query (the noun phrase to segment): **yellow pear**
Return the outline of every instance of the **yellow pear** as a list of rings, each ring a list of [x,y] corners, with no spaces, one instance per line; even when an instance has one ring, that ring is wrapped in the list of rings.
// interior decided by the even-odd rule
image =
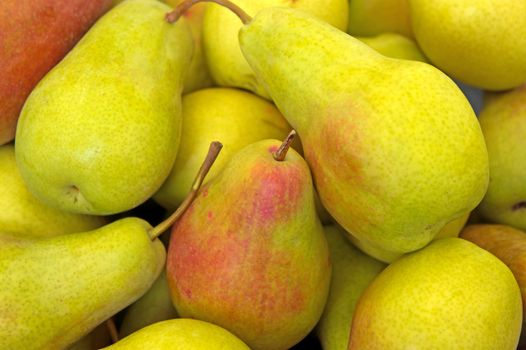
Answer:
[[[393,58],[418,61],[427,63],[427,60],[418,47],[415,41],[397,33],[383,33],[378,35],[370,37],[356,37],[361,41],[378,52],[385,56]]]
[[[395,32],[403,35],[407,37],[411,37],[412,33],[409,15],[409,8],[406,0],[351,0],[349,6],[349,16],[348,33],[354,36],[371,36],[380,34],[386,32]]]

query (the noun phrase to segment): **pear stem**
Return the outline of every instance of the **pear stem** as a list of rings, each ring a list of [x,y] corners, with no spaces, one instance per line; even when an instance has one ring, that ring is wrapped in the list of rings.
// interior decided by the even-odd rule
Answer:
[[[273,155],[274,159],[277,161],[284,161],[284,160],[293,140],[296,134],[296,130],[291,130],[291,131],[285,139],[279,148]]]
[[[248,24],[252,19],[245,11],[235,4],[228,0],[186,0],[181,3],[172,11],[166,14],[165,19],[166,17],[167,22],[172,23],[176,22],[190,7],[197,3],[204,2],[213,2],[229,9],[235,14],[239,17],[243,24]]]
[[[187,195],[182,203],[173,214],[156,226],[149,230],[148,234],[151,240],[153,241],[164,232],[170,228],[184,213],[191,204],[197,195],[197,193],[211,167],[215,161],[223,145],[219,141],[215,141],[210,144],[208,153],[195,178],[190,191]]]
[[[115,343],[119,341],[119,338],[116,326],[114,321],[113,318],[110,318],[106,320],[106,325],[108,329],[112,343]]]

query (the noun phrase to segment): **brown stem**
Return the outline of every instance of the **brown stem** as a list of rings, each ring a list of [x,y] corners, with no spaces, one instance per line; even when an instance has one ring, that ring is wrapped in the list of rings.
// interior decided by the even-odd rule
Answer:
[[[106,320],[106,325],[108,329],[112,343],[115,343],[119,341],[119,339],[117,329],[114,321],[113,318],[110,318]]]
[[[195,178],[190,191],[187,195],[183,202],[174,213],[173,213],[166,219],[156,226],[149,230],[149,235],[151,240],[153,241],[164,232],[170,228],[184,213],[191,204],[197,195],[197,193],[210,169],[217,157],[222,147],[222,143],[215,141],[210,144],[208,153]]]
[[[295,130],[291,130],[291,131],[283,142],[279,148],[273,155],[273,156],[276,161],[284,161],[284,160],[294,138],[296,134]]]
[[[167,22],[172,23],[176,22],[190,7],[197,3],[202,2],[213,2],[229,9],[235,14],[239,17],[243,24],[248,24],[252,19],[247,13],[235,4],[228,0],[186,0],[181,3],[172,11],[166,14],[165,19],[166,17]]]

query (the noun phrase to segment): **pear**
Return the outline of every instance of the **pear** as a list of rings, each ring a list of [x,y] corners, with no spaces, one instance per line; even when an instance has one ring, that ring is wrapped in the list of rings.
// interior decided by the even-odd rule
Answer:
[[[372,36],[388,32],[395,32],[408,37],[412,37],[412,33],[407,0],[351,0],[349,6],[349,16],[348,33],[354,36]]]
[[[329,245],[333,268],[331,284],[328,299],[322,316],[316,328],[316,332],[324,350],[335,350],[346,349],[349,341],[349,332],[356,303],[363,292],[376,276],[384,269],[386,265],[365,255],[355,248],[346,238],[346,233],[337,226],[324,226],[325,231]]]
[[[0,313],[0,349],[60,349],[69,346],[91,331],[99,324],[136,300],[148,290],[161,271],[165,260],[165,249],[159,240],[151,241],[147,231],[151,228],[147,222],[137,218],[125,218],[95,230],[35,240],[0,235],[0,274],[2,309]]]
[[[182,100],[183,121],[180,148],[173,168],[169,176],[154,198],[161,205],[171,211],[181,203],[185,196],[202,159],[206,153],[210,141],[217,139],[223,143],[222,155],[215,163],[208,176],[209,180],[221,172],[225,165],[233,155],[244,147],[254,142],[265,139],[284,139],[291,128],[274,105],[267,101],[250,93],[235,89],[225,88],[213,88],[198,91],[184,96]]]
[[[44,204],[29,192],[20,174],[15,161],[15,151],[12,143],[0,147],[0,199],[0,232],[7,233],[20,237],[47,237],[57,235],[92,230],[106,224],[106,219],[102,217],[73,214],[55,209]]]
[[[155,349],[162,350],[238,350],[251,350],[242,341],[226,330],[214,324],[202,321],[191,319],[174,319],[153,324],[140,330],[112,345],[103,349],[112,350],[116,350],[120,349],[133,350]]]
[[[488,182],[488,160],[482,132],[472,108],[454,82],[436,68],[421,62],[391,59],[381,55],[358,40],[303,12],[288,8],[264,8],[252,19],[240,9],[228,5],[235,11],[245,24],[239,32],[240,47],[255,73],[287,120],[298,132],[323,205],[334,219],[348,231],[367,244],[394,254],[401,254],[417,250],[428,244],[444,225],[476,207],[485,193]],[[166,17],[170,21],[175,21],[184,7]]]
[[[400,258],[381,272],[367,288],[358,301],[353,318],[348,349],[488,349],[511,350],[516,348],[521,328],[522,318],[522,306],[520,291],[513,275],[507,266],[488,252],[465,240],[458,238],[445,238],[433,242],[423,249]]]
[[[418,47],[415,41],[397,33],[383,33],[378,35],[370,37],[356,37],[361,41],[378,52],[385,56],[393,58],[418,61],[427,63],[427,60]]]
[[[316,215],[312,182],[307,164],[293,148],[287,151],[291,136],[282,145],[276,140],[259,141],[244,148],[233,157],[219,175],[209,181],[201,190],[193,203],[172,229],[167,266],[167,274],[173,302],[181,317],[195,318],[216,324],[235,334],[253,350],[288,349],[305,337],[314,327],[321,315],[326,301],[330,282],[331,268],[327,243],[320,221]]]
[[[479,211],[485,219],[494,222],[509,225],[526,230],[526,189],[524,185],[526,178],[526,169],[525,165],[526,155],[526,85],[508,92],[497,94],[486,99],[486,103],[479,116],[481,127],[485,138],[489,156],[490,178],[490,183],[486,194],[479,206]]]
[[[157,322],[166,320],[176,318],[177,314],[171,301],[170,294],[165,271],[163,271],[148,291],[147,293],[129,307],[124,316],[119,332],[120,338],[123,338],[142,328]]]
[[[190,30],[184,20],[174,26],[164,22],[164,14],[171,9],[166,5],[154,0],[128,0],[115,7],[99,20],[72,51],[39,83],[27,100],[18,123],[16,141],[16,157],[21,173],[31,192],[49,205],[71,212],[104,215],[125,211],[142,203],[157,191],[169,173],[177,152],[181,124],[180,109],[180,96],[185,70],[190,61],[193,44]]]
[[[270,97],[264,87],[259,83],[257,78],[241,52],[238,41],[238,32],[241,25],[236,17],[230,11],[215,4],[208,4],[203,21],[203,43],[206,57],[211,74],[216,84],[223,86],[237,87],[250,90],[263,97],[269,99]],[[252,16],[262,9],[277,6],[286,6],[307,12],[342,30],[347,29],[348,5],[348,0],[296,0],[292,1],[274,0],[238,0],[234,2]]]
[[[503,4],[494,1],[466,0],[407,0],[410,8],[410,17],[415,38],[424,53],[434,65],[456,79],[473,86],[488,90],[504,90],[516,87],[526,82],[526,2],[522,0],[511,0]]]

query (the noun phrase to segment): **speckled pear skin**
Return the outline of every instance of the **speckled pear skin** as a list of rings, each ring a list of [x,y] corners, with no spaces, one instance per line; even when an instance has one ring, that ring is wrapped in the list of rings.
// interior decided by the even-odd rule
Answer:
[[[381,34],[387,32],[395,32],[403,35],[407,37],[412,37],[411,23],[409,16],[408,0],[351,0],[349,6],[349,22],[347,32],[353,36],[371,36]]]
[[[489,97],[479,115],[479,119],[486,142],[489,156],[490,182],[487,193],[479,206],[479,211],[486,220],[497,223],[505,224],[526,230],[526,189],[524,185],[526,177],[526,85],[511,91],[497,94]]]
[[[391,59],[381,55],[358,40],[304,13],[286,8],[273,8],[260,11],[254,19],[240,30],[240,45],[246,58],[284,116],[298,132],[323,205],[337,222],[359,239],[383,250],[398,254],[414,251],[428,244],[446,223],[472,209],[480,202],[488,185],[488,159],[483,137],[476,117],[467,100],[454,82],[436,68],[421,62]]]
[[[171,8],[155,0],[128,0],[117,6],[100,19],[72,51],[39,84],[27,100],[19,121],[16,138],[16,158],[22,174],[31,192],[48,204],[69,212],[105,215],[124,211],[139,205],[155,193],[169,173],[177,152],[181,127],[180,96],[184,74],[190,61],[193,45],[190,31],[184,20],[172,25],[165,21],[164,16]]]
[[[224,329],[211,323],[192,319],[184,319],[180,318],[156,323],[140,330],[112,345],[103,349],[112,350],[118,350],[120,349],[133,350],[153,349],[162,350],[250,350],[250,348],[231,333]]]
[[[378,35],[369,37],[355,37],[376,51],[383,55],[391,58],[411,60],[429,63],[418,47],[415,41],[402,35],[395,33],[383,33]]]
[[[331,271],[327,242],[320,221],[316,215],[311,178],[307,164],[294,149],[289,149],[284,161],[278,162],[272,157],[282,141],[264,140],[249,145],[235,155],[221,173],[202,188],[192,205],[175,225],[172,231],[167,263],[167,275],[174,305],[181,316],[212,322],[230,331],[241,339],[254,350],[288,349],[305,337],[314,327],[322,313],[328,293]]]
[[[262,97],[270,99],[269,94],[258,81],[250,66],[246,61],[239,47],[238,32],[242,24],[237,16],[224,7],[212,3],[208,4],[203,21],[203,41],[206,59],[213,79],[217,85],[243,88],[251,91]],[[286,6],[307,12],[343,31],[347,29],[348,8],[349,0],[234,0],[235,4],[240,7],[250,15],[255,15],[260,9],[279,6]]]
[[[416,39],[423,52],[434,65],[452,77],[473,86],[487,90],[504,90],[516,87],[526,82],[526,2],[522,0],[511,0],[504,3],[486,0],[408,0],[413,31]]]
[[[180,147],[176,160],[169,176],[154,197],[157,202],[170,211],[174,211],[185,198],[191,186],[212,141],[220,140],[223,145],[221,152],[207,176],[207,181],[219,174],[234,154],[246,146],[257,141],[267,139],[284,139],[292,129],[275,106],[268,101],[248,92],[230,88],[212,88],[198,91],[184,96],[182,100],[182,113],[183,123]]]
[[[147,233],[151,225],[138,218],[126,218],[112,223],[96,230],[37,240],[19,239],[0,234],[0,301],[0,349],[62,349],[72,344],[90,332],[98,325],[136,300],[148,290],[161,271],[165,261],[165,248],[159,240],[151,241]]]
[[[106,219],[102,217],[73,214],[55,209],[44,204],[29,192],[20,174],[16,164],[14,147],[11,143],[0,147],[0,232],[10,234],[19,237],[48,237],[63,234],[87,231],[100,227],[106,223]]]
[[[350,338],[349,349],[446,349],[515,350],[517,345],[521,329],[522,317],[522,305],[520,291],[516,281],[508,267],[493,255],[465,240],[458,238],[445,238],[433,242],[422,250],[403,257],[390,265],[375,278],[358,301],[352,323]]]
[[[341,350],[347,348],[352,318],[357,301],[365,289],[380,272],[385,268],[385,264],[362,253],[349,242],[346,237],[347,233],[336,225],[324,226],[324,228],[329,245],[333,267],[331,285],[327,302],[324,312],[316,328],[316,333],[324,350]]]

